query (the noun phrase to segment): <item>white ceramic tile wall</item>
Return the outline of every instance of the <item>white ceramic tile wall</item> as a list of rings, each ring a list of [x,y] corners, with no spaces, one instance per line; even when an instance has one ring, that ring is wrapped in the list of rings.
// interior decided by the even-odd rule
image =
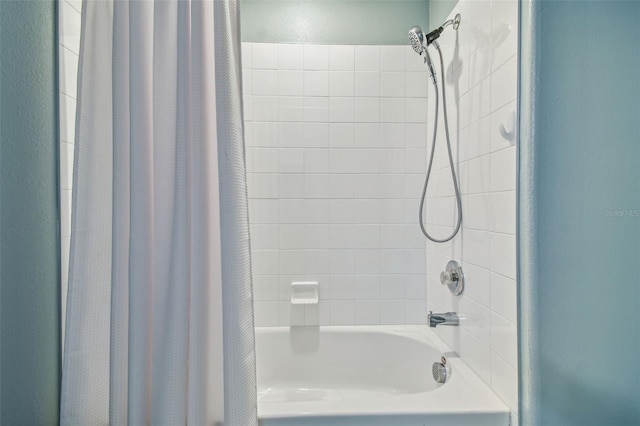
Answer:
[[[424,323],[426,314],[425,287],[425,245],[417,224],[418,203],[426,161],[427,79],[421,60],[408,46],[307,45],[242,43],[243,61],[248,175],[256,315],[256,325],[377,324]],[[312,307],[289,306],[289,285],[295,280],[318,280],[320,285],[320,304]]]
[[[74,153],[77,76],[77,72],[80,41],[81,13],[81,1],[59,0],[59,7],[59,78],[60,92],[59,96],[60,118],[60,163],[61,217],[61,272],[62,330],[64,339],[64,326],[66,306],[70,236],[71,199],[73,163]]]
[[[518,15],[516,1],[474,1],[460,1],[452,13],[462,13],[462,23],[457,34],[448,28],[440,38],[446,65],[446,85],[450,126],[461,187],[464,218],[461,232],[452,243],[442,244],[427,243],[427,281],[428,309],[436,312],[457,311],[461,318],[461,327],[438,327],[436,331],[494,390],[509,406],[517,419],[517,376],[515,220],[516,216],[515,181],[516,153],[515,142],[507,137],[509,118],[516,108]],[[452,230],[455,218],[455,205],[444,140],[441,136],[435,158],[433,182],[428,191],[427,218],[428,226],[436,236],[443,236]],[[466,277],[466,288],[462,297],[454,297],[439,283],[439,273],[450,259],[461,261]]]

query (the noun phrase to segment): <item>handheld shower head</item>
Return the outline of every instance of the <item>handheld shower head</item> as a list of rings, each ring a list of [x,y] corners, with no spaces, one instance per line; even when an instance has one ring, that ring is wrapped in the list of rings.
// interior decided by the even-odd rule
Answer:
[[[409,31],[408,35],[410,43],[412,47],[415,52],[422,56],[424,53],[424,61],[427,65],[430,72],[430,76],[433,83],[436,84],[436,76],[434,68],[430,57],[425,45],[424,40],[424,35],[421,27],[417,26],[413,26]]]
[[[408,36],[412,47],[415,52],[421,55],[425,49],[423,44],[424,38],[423,32],[420,26],[413,26],[409,31]]]
[[[439,27],[425,35],[419,26],[412,27],[409,31],[409,37],[410,43],[414,51],[420,55],[426,50],[426,46],[428,46],[438,39],[441,34],[447,26],[452,25],[455,30],[457,30],[460,24],[461,19],[460,14],[456,14],[454,18],[445,22]]]

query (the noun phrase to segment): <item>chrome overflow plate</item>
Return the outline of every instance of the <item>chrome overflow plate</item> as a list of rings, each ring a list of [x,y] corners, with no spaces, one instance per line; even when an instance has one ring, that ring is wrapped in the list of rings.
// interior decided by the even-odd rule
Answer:
[[[447,263],[446,270],[441,272],[440,276],[440,280],[443,285],[447,285],[450,291],[453,295],[457,296],[463,293],[464,289],[464,275],[461,267],[456,261],[452,260]]]
[[[446,359],[443,355],[441,358],[441,362],[434,362],[432,365],[432,374],[435,381],[440,384],[444,383],[450,378],[451,372],[451,368],[446,365]]]

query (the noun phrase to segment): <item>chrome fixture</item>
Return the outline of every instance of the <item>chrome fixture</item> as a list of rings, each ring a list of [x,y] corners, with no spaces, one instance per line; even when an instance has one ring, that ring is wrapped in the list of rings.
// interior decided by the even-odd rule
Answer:
[[[460,265],[456,261],[452,260],[447,263],[445,271],[442,271],[440,275],[440,280],[442,285],[447,285],[451,293],[455,296],[459,296],[464,290],[464,274]]]
[[[412,49],[421,56],[425,48],[423,45],[424,37],[422,29],[418,26],[413,26],[409,31],[408,35]]]
[[[445,383],[449,378],[451,374],[451,368],[446,365],[446,358],[441,356],[441,362],[434,362],[432,365],[432,373],[434,380],[438,383]]]
[[[439,325],[443,325],[458,326],[459,324],[459,318],[457,313],[453,312],[439,313],[435,313],[435,314],[430,311],[427,318],[429,323],[429,327],[434,328]]]
[[[424,52],[424,61],[427,65],[432,82],[435,88],[435,114],[432,146],[420,203],[419,214],[419,222],[422,233],[430,240],[437,243],[443,243],[452,240],[457,234],[460,229],[462,222],[462,208],[461,197],[457,177],[454,166],[449,130],[446,102],[445,84],[442,85],[442,102],[445,132],[449,162],[456,197],[457,211],[457,221],[454,231],[447,237],[442,239],[431,236],[426,229],[424,222],[424,207],[427,189],[433,164],[437,134],[439,99],[439,93],[436,75],[427,47],[431,45],[436,48],[439,56],[441,73],[445,75],[443,59],[439,44],[436,41],[445,28],[450,25],[457,31],[460,23],[460,14],[456,14],[455,18],[447,21],[438,28],[425,35],[419,26],[415,26],[410,29],[408,35],[410,43],[414,51],[422,56]]]
[[[457,30],[460,24],[461,18],[461,14],[456,14],[454,19],[446,20],[442,25],[425,36],[420,26],[413,26],[409,31],[409,36],[410,42],[415,52],[421,55],[428,45],[432,44],[437,39],[447,26],[452,25],[454,30]]]
[[[456,14],[454,18],[446,21],[438,28],[432,31],[425,36],[426,40],[426,44],[427,46],[433,43],[437,39],[447,26],[452,25],[454,30],[458,29],[461,19],[461,14]]]
[[[435,69],[428,51],[426,48],[432,42],[424,43],[424,34],[420,26],[415,26],[410,29],[408,34],[411,46],[415,52],[422,56],[424,52],[424,61],[427,65],[429,70],[430,77],[434,85],[438,84],[437,83]]]
[[[446,21],[442,24],[442,28],[446,28],[447,26],[452,25],[454,30],[458,30],[461,20],[461,16],[459,13],[455,15],[454,19],[451,19]]]

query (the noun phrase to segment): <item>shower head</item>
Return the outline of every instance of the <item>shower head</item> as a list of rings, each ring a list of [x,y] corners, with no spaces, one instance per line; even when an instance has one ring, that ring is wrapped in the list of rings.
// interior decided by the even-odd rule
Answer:
[[[413,26],[409,31],[408,35],[410,43],[414,51],[420,55],[426,52],[426,47],[435,41],[440,35],[444,28],[440,27],[425,35],[422,30],[420,26]]]
[[[426,46],[430,45],[437,39],[447,26],[451,25],[456,30],[458,29],[461,19],[460,14],[456,14],[454,18],[445,22],[438,28],[425,35],[419,26],[415,26],[410,29],[408,34],[411,45],[414,51],[420,55],[425,52]]]
[[[410,43],[414,51],[420,55],[423,53],[424,49],[423,40],[424,42],[424,36],[421,27],[417,26],[413,26],[409,31],[408,35]]]
[[[428,52],[426,48],[427,44],[424,43],[424,35],[421,27],[417,26],[413,26],[409,31],[408,35],[410,43],[412,47],[415,52],[422,56],[424,52],[424,61],[427,65],[429,70],[431,79],[434,84],[436,83],[436,77],[435,70]]]

